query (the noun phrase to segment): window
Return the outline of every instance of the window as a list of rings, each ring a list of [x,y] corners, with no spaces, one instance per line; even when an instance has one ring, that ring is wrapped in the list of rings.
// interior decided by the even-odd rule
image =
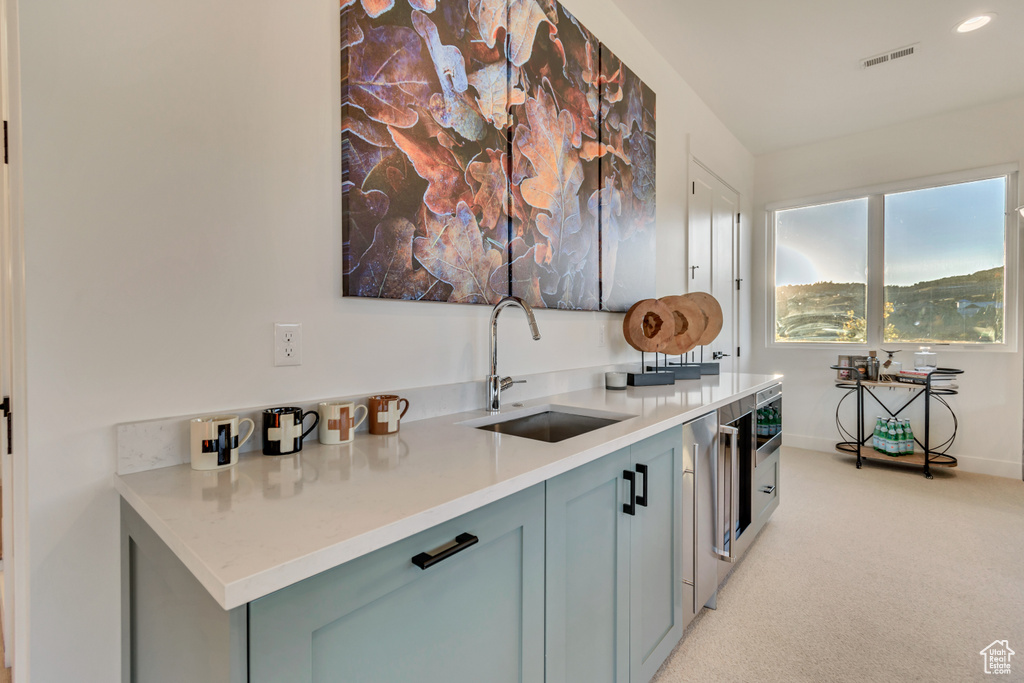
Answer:
[[[868,199],[859,199],[784,210],[776,212],[776,340],[802,342],[840,341],[866,343]]]
[[[1004,263],[1004,233],[1006,210],[1006,178],[994,178],[978,181],[885,195],[884,272],[885,292],[883,341],[889,342],[976,343],[1003,343]]]
[[[1010,306],[1015,262],[1006,263],[1015,250],[1008,249],[1007,216],[1013,205],[1016,172],[1006,172],[996,175],[937,179],[855,193],[836,201],[773,208],[770,214],[774,317],[774,342],[784,343],[908,344],[954,344],[968,346],[1006,344],[1006,313]]]

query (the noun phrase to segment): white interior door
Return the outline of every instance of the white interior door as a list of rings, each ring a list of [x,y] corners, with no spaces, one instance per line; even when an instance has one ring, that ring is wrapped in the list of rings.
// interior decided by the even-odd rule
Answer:
[[[689,260],[689,292],[702,291],[710,293],[718,300],[723,312],[723,328],[719,336],[703,350],[703,361],[719,360],[723,372],[734,370],[738,330],[738,304],[736,280],[738,276],[738,241],[739,194],[699,162],[691,159],[690,167],[691,189],[688,230]],[[700,350],[694,355],[700,360]]]
[[[16,325],[23,323],[23,315],[15,315],[15,302],[20,301],[24,291],[15,284],[20,272],[14,265],[21,260],[15,256],[21,245],[13,239],[11,223],[11,198],[8,148],[9,94],[9,50],[6,0],[0,0],[0,115],[3,127],[0,142],[0,393],[7,409],[11,411],[12,397],[20,401],[23,394],[15,394],[15,343]],[[0,596],[4,644],[4,666],[11,667],[14,659],[15,643],[14,612],[14,591],[16,583],[15,542],[15,515],[16,487],[14,483],[13,433],[8,429],[15,423],[0,413],[0,490],[3,494],[0,509],[0,549],[3,561],[3,590]]]

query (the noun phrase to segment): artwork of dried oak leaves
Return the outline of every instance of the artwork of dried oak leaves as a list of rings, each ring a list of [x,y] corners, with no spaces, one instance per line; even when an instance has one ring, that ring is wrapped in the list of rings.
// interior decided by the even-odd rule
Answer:
[[[626,310],[635,300],[653,295],[655,211],[655,94],[555,0],[341,0],[342,154],[344,207],[344,289],[350,296],[492,304],[511,292],[535,306],[590,310]]]

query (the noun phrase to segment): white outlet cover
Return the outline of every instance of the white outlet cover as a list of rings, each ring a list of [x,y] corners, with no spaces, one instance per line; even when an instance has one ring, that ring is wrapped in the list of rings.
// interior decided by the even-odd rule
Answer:
[[[301,365],[302,337],[302,323],[276,323],[274,334],[274,366],[296,366]]]

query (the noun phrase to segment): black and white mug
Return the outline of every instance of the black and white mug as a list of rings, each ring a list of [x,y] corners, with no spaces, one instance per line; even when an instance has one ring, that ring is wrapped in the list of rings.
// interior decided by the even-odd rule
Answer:
[[[231,466],[237,463],[240,448],[254,433],[254,423],[250,418],[241,419],[236,415],[221,415],[192,419],[190,425],[191,467],[196,470],[212,470]],[[240,439],[240,423],[249,422],[249,429],[245,437]]]
[[[272,456],[292,454],[301,451],[303,439],[316,429],[320,418],[316,411],[308,411],[304,413],[300,407],[283,407],[264,410],[262,431],[263,443],[263,454]],[[314,420],[311,426],[303,432],[303,420],[312,415]]]

